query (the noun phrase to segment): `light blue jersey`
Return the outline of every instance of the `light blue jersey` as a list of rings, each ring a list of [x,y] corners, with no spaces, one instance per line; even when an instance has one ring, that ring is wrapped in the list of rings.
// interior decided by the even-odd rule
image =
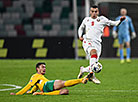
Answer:
[[[113,28],[114,31],[118,31],[118,35],[119,43],[122,44],[124,42],[130,42],[130,35],[129,30],[131,30],[131,32],[135,32],[132,22],[131,18],[128,16],[126,16],[126,18],[117,28],[116,26],[114,27]],[[115,19],[118,20],[123,16],[119,16]]]

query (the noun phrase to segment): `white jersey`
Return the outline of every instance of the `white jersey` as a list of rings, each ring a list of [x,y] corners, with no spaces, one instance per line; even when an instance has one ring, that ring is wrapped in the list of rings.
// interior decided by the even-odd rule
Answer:
[[[105,26],[111,26],[109,25],[116,26],[120,23],[120,20],[116,21],[112,21],[103,16],[99,16],[95,19],[94,19],[90,17],[85,17],[83,21],[78,30],[79,37],[82,37],[82,34],[85,27],[85,31],[86,35],[85,33],[85,38],[91,40],[101,42],[102,40],[101,41],[101,37],[103,33],[103,31]]]

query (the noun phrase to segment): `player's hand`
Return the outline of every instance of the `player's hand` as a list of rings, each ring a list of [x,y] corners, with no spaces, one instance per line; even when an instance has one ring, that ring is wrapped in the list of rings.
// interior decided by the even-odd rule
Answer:
[[[10,93],[10,95],[16,95],[16,93]]]
[[[113,30],[112,35],[114,39],[117,38],[117,34],[118,35],[116,31],[114,31]]]
[[[123,15],[120,19],[121,22],[125,20],[127,18],[124,16]]]
[[[33,95],[42,95],[43,92],[34,92]]]
[[[85,39],[82,37],[79,38],[81,42],[82,41]]]
[[[131,39],[135,39],[136,37],[136,33],[134,32],[132,32]]]

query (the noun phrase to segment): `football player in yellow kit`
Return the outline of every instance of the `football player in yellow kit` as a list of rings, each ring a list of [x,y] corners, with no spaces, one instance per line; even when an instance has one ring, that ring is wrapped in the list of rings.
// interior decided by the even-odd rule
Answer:
[[[69,94],[69,92],[67,89],[63,89],[61,88],[73,86],[78,84],[83,83],[85,84],[87,81],[87,77],[88,79],[87,75],[85,78],[80,79],[76,79],[64,81],[60,80],[48,80],[48,79],[44,77],[44,75],[46,71],[46,67],[45,63],[37,63],[36,65],[36,69],[37,73],[32,75],[31,79],[30,80],[26,86],[16,93],[10,93],[10,95],[21,95],[27,92],[29,95],[29,93],[35,95],[62,95]],[[40,92],[36,92],[39,88]],[[32,88],[29,92],[28,90],[32,87]]]

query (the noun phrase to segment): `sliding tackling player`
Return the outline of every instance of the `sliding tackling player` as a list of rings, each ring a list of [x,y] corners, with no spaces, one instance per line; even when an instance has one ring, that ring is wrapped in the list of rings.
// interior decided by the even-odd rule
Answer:
[[[86,84],[87,81],[86,78],[76,79],[66,81],[58,80],[48,80],[48,79],[44,77],[46,71],[46,67],[45,63],[37,63],[36,65],[36,69],[37,73],[33,75],[32,76],[30,80],[26,86],[16,93],[10,93],[10,95],[22,95],[27,92],[28,94],[39,95],[64,95],[69,94],[69,90],[65,89],[63,89],[61,88],[73,86],[78,84],[82,83]],[[39,89],[42,92],[35,92]],[[29,92],[28,90],[32,87],[32,88]]]

